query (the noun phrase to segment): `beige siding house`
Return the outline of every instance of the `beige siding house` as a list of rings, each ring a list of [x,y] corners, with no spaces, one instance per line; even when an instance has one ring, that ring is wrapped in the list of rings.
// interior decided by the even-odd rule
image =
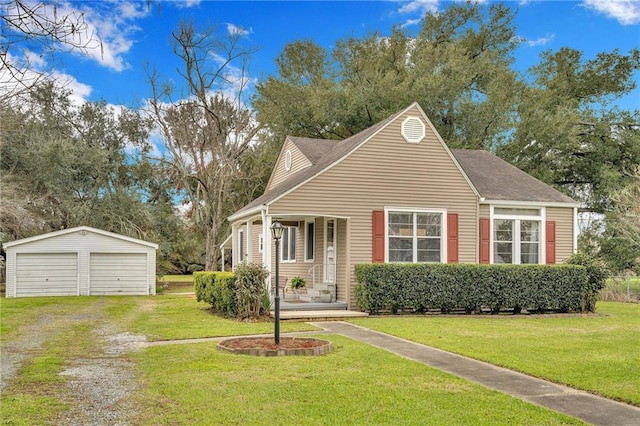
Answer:
[[[508,263],[557,263],[570,256],[576,248],[576,218],[578,203],[486,151],[449,150],[418,104],[414,103],[403,111],[343,141],[333,141],[291,137],[286,139],[264,194],[231,216],[232,234],[226,246],[232,249],[233,265],[243,261],[262,262],[270,271],[275,262],[274,247],[270,231],[271,224],[277,220],[286,227],[281,243],[281,286],[295,275],[307,278],[308,298],[314,301],[320,290],[329,289],[333,301],[354,308],[355,264],[371,262]]]

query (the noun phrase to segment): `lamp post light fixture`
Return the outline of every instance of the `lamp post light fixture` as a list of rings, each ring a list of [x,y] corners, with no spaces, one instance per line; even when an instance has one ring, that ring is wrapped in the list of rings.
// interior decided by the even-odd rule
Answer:
[[[275,299],[274,297],[275,308],[274,341],[276,345],[280,343],[280,307],[279,284],[279,270],[280,252],[279,254],[280,243],[284,230],[284,226],[277,219],[271,226],[272,237],[275,241],[275,246],[276,250],[275,257]]]

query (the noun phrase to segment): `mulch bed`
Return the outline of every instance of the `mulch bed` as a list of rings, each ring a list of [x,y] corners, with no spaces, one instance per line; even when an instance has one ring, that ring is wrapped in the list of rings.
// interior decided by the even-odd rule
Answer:
[[[224,340],[218,344],[218,349],[233,353],[258,356],[262,356],[315,355],[323,355],[332,351],[333,347],[331,343],[325,340],[312,338],[281,337],[278,345],[275,344],[273,337],[243,337]]]

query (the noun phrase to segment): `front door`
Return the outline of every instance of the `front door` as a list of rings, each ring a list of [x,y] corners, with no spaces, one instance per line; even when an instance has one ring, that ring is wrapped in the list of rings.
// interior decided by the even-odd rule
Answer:
[[[324,249],[324,262],[325,266],[324,271],[324,283],[335,284],[336,256],[336,250],[337,246],[336,239],[337,232],[336,231],[336,219],[327,219],[325,222],[324,236],[325,234]]]

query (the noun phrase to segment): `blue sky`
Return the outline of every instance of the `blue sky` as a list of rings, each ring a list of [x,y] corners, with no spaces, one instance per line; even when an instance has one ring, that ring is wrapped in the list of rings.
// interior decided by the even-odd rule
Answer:
[[[83,56],[76,53],[56,53],[55,70],[60,79],[66,79],[78,98],[92,100],[104,99],[110,104],[135,106],[143,103],[150,93],[144,69],[147,63],[157,67],[163,77],[180,82],[175,70],[179,63],[171,52],[170,35],[181,19],[192,20],[197,24],[211,23],[220,25],[221,29],[232,31],[242,27],[247,41],[259,49],[252,57],[248,72],[253,81],[260,81],[275,72],[275,59],[287,42],[308,39],[330,50],[337,40],[350,36],[361,37],[377,31],[387,36],[394,25],[403,25],[409,30],[418,30],[419,20],[426,12],[445,9],[448,2],[436,0],[406,1],[257,1],[154,1],[149,8],[146,1],[106,1],[58,2],[58,14],[76,10],[84,13],[92,31],[102,39],[102,49],[93,49]],[[552,1],[522,0],[505,3],[518,11],[516,19],[517,33],[523,40],[517,51],[515,66],[520,71],[537,63],[541,52],[566,46],[582,51],[586,58],[593,58],[596,53],[616,49],[623,53],[640,46],[640,2],[632,0],[596,0]],[[640,89],[636,89],[620,103],[624,108],[640,110]],[[45,68],[50,57],[44,57],[39,65]],[[23,53],[12,47],[13,56]],[[640,83],[640,75],[636,75],[636,81]]]

